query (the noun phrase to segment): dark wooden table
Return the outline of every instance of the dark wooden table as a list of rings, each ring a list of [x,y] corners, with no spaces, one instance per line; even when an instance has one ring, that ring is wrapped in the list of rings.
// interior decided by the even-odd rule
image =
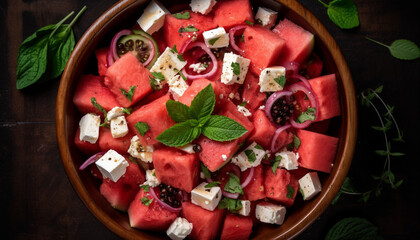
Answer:
[[[18,48],[22,41],[40,27],[57,22],[73,10],[77,11],[85,5],[89,8],[74,27],[76,39],[80,38],[83,33],[97,17],[113,4],[115,0],[105,0],[99,1],[85,0],[52,1],[46,0],[3,0],[0,4],[1,79],[0,96],[0,141],[1,157],[0,191],[3,223],[0,227],[2,239],[116,239],[120,238],[105,227],[88,211],[73,189],[63,169],[57,147],[55,131],[55,102],[59,83],[58,79],[39,88],[22,91],[16,90],[16,61]],[[323,6],[315,0],[301,0],[299,1],[315,14],[327,28],[340,46],[352,72],[357,94],[369,87],[374,88],[380,85],[385,86],[381,96],[389,103],[395,106],[395,115],[404,133],[405,143],[393,145],[393,150],[406,153],[404,157],[392,158],[392,169],[398,179],[403,178],[405,182],[396,190],[384,189],[378,198],[374,197],[366,203],[358,202],[357,197],[345,196],[336,205],[332,206],[297,239],[323,239],[327,231],[336,222],[345,217],[364,217],[379,227],[380,233],[387,239],[420,239],[419,169],[420,165],[418,150],[420,146],[419,136],[420,104],[420,60],[410,61],[403,61],[392,58],[387,49],[365,39],[366,36],[389,44],[394,40],[401,38],[409,39],[420,45],[420,23],[418,15],[420,9],[416,1],[362,0],[355,0],[359,13],[360,27],[352,30],[341,30],[330,21]],[[378,120],[371,110],[360,106],[359,136],[350,176],[354,179],[360,189],[369,189],[370,174],[380,172],[384,160],[375,157],[374,150],[383,148],[384,143],[381,134],[371,129],[370,125],[379,125]]]

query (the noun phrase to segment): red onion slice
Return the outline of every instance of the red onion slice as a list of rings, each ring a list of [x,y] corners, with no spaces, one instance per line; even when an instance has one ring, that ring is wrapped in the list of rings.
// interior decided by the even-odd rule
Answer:
[[[238,199],[239,195],[239,193],[232,193],[222,190],[222,195],[226,197],[234,199]]]
[[[86,167],[95,162],[106,153],[104,152],[99,152],[95,154],[88,158],[79,168],[79,170],[84,170]]]
[[[282,91],[278,91],[270,95],[270,96],[267,100],[265,106],[265,113],[268,119],[272,122],[274,122],[274,121],[271,115],[271,109],[273,105],[276,101],[282,97],[287,96],[291,96],[293,93],[291,91],[287,91],[283,90]]]
[[[189,44],[182,47],[182,51],[179,52],[183,53],[192,48],[197,47],[198,47],[205,51],[210,57],[213,64],[213,65],[212,69],[208,72],[204,74],[191,75],[186,72],[185,68],[182,69],[182,72],[185,77],[187,77],[187,79],[192,80],[196,79],[203,78],[209,79],[210,78],[217,72],[218,64],[216,57],[215,57],[210,48],[209,48],[202,42],[193,42],[189,41]]]
[[[107,54],[107,66],[105,67],[110,67],[115,62],[113,58],[112,52],[110,49]]]
[[[235,35],[236,31],[243,29],[244,29],[248,26],[246,25],[239,25],[234,27],[229,30],[229,38],[230,44],[234,50],[244,53],[244,50],[240,49],[237,45],[235,41]]]
[[[300,91],[304,92],[309,99],[312,108],[315,108],[315,121],[318,117],[319,112],[318,109],[318,102],[316,97],[312,90],[301,84],[297,83],[296,84],[290,85],[288,88],[288,90],[294,93]],[[292,118],[291,123],[294,128],[305,128],[309,126],[312,122],[311,120],[308,120],[302,123],[298,123],[293,119]]]
[[[300,75],[299,72],[300,63],[293,61],[290,62],[286,62],[286,63],[282,65],[285,67],[286,71],[286,76],[290,78],[296,78],[303,82],[307,88],[311,89],[312,90],[311,86],[306,78]]]
[[[152,50],[148,59],[143,63],[141,64],[146,67],[152,62],[152,61],[156,53],[155,45],[153,44],[152,40],[146,37],[148,39],[149,43],[150,47],[151,45]]]
[[[119,57],[117,51],[117,43],[120,37],[121,38],[122,36],[131,35],[134,33],[130,30],[128,29],[124,29],[115,34],[111,41],[110,50],[112,54],[114,61],[115,61],[120,58]]]
[[[287,124],[283,126],[278,128],[275,132],[271,141],[271,152],[272,154],[276,153],[278,149],[276,149],[276,142],[279,135],[284,131],[291,127],[291,125],[289,124]]]
[[[152,196],[155,200],[157,202],[164,208],[171,212],[176,213],[181,211],[183,207],[175,208],[160,200],[160,198],[158,198],[153,188],[151,187],[149,187],[149,191]]]
[[[254,173],[254,167],[251,167],[250,171],[247,177],[241,185],[242,188],[245,188],[251,181],[253,177]]]

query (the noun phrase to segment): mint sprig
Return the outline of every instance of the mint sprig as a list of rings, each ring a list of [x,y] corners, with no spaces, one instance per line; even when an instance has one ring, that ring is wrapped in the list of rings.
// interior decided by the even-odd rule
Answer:
[[[365,36],[365,38],[371,41],[387,48],[392,56],[398,59],[405,60],[412,60],[416,59],[420,57],[420,48],[413,42],[409,40],[405,39],[398,39],[392,42],[391,45],[387,45],[383,43]]]
[[[198,93],[192,101],[190,107],[177,101],[167,100],[166,107],[169,115],[177,124],[167,129],[155,138],[160,142],[168,146],[176,147],[183,146],[191,142],[202,134],[212,140],[217,141],[230,141],[238,138],[247,132],[247,129],[237,122],[236,121],[225,116],[215,115],[211,115],[215,106],[215,94],[212,85],[210,84]]]
[[[352,0],[333,0],[327,4],[320,0],[317,0],[327,8],[327,14],[331,20],[339,27],[343,29],[351,29],[359,26],[359,21],[357,8]]]

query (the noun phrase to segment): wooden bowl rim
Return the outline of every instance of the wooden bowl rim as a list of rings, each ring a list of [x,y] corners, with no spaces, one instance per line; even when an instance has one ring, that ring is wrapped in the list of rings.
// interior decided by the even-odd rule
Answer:
[[[336,66],[344,87],[343,92],[345,96],[340,98],[345,100],[342,104],[347,110],[346,114],[342,114],[342,122],[345,128],[345,132],[344,137],[340,138],[340,146],[342,146],[342,155],[331,183],[318,199],[313,208],[303,216],[297,224],[283,232],[277,231],[273,239],[288,239],[293,238],[302,232],[322,214],[329,205],[339,190],[346,176],[351,164],[355,146],[357,134],[357,111],[356,96],[350,71],[342,53],[334,39],[319,20],[308,10],[295,0],[275,0],[301,17],[312,27],[331,55]],[[70,84],[71,79],[75,78],[74,73],[72,70],[78,63],[91,41],[105,25],[117,16],[120,11],[134,4],[140,4],[135,0],[121,0],[112,6],[95,21],[82,36],[78,42],[65,68],[58,91],[56,105],[56,127],[57,139],[61,157],[66,173],[73,187],[89,210],[107,227],[112,231],[123,238],[130,239],[140,237],[147,238],[141,234],[141,230],[136,231],[136,236],[133,236],[133,231],[128,231],[116,221],[112,219],[100,208],[95,203],[89,195],[89,193],[77,173],[78,169],[75,166],[70,154],[68,138],[66,130],[67,122],[65,108],[71,100],[68,89]]]

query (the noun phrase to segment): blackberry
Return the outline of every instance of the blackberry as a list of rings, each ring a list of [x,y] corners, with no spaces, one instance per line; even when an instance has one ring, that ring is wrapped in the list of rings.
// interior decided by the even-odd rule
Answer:
[[[275,123],[280,125],[284,125],[288,122],[292,115],[295,110],[299,110],[299,107],[293,99],[291,103],[288,102],[285,97],[282,97],[275,101],[271,109],[271,115]]]
[[[175,208],[177,208],[181,206],[181,202],[179,199],[179,194],[178,196],[179,190],[179,189],[173,187],[162,183],[158,186],[161,190],[161,192],[159,196],[161,201],[162,201]]]

